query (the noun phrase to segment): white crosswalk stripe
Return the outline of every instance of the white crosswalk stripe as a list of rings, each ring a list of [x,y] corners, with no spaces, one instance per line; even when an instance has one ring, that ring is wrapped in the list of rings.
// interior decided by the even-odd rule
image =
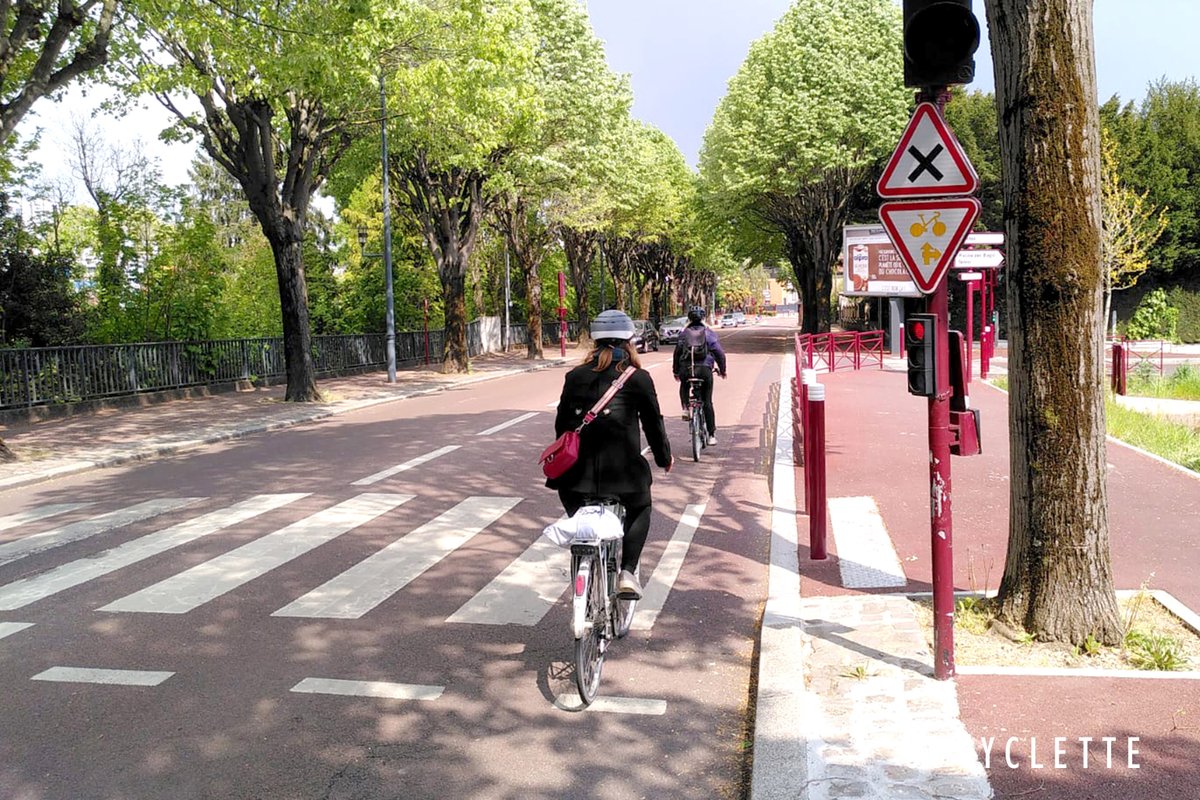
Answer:
[[[67,563],[47,572],[11,583],[0,588],[0,610],[15,610],[57,593],[203,537],[307,496],[302,493],[258,496],[126,543],[94,556]]]
[[[436,518],[408,534],[321,586],[275,612],[272,616],[289,617],[355,619],[367,613],[517,505],[522,497],[470,497]]]
[[[487,429],[476,434],[478,436],[486,436],[494,434],[516,425],[526,420],[538,415],[538,412],[529,412],[500,424]]]
[[[165,498],[145,501],[132,506],[58,528],[0,544],[0,566],[28,556],[90,537],[199,502],[203,498]]]
[[[682,565],[707,504],[688,504],[649,581],[645,584],[642,599],[638,604],[631,626],[631,630],[648,631],[652,629],[680,572]]]
[[[366,493],[325,509],[275,532],[102,607],[103,611],[183,614],[208,602],[411,500],[413,495]]]
[[[448,618],[446,622],[497,625],[537,625],[570,584],[570,550],[540,536],[525,551],[492,581]]]
[[[0,517],[0,531],[20,526],[25,524],[90,506],[93,503],[65,503],[63,504],[50,504],[14,514]]]

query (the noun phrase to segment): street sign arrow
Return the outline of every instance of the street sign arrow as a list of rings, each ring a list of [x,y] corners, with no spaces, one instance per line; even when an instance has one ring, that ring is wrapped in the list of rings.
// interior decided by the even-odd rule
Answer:
[[[959,142],[944,121],[935,104],[920,103],[902,136],[877,185],[878,195],[884,199],[941,196],[959,196],[975,194],[979,187],[979,178]]]
[[[980,202],[973,198],[945,199],[891,202],[881,205],[879,216],[889,237],[919,290],[926,294],[932,293],[941,282],[981,211]]]

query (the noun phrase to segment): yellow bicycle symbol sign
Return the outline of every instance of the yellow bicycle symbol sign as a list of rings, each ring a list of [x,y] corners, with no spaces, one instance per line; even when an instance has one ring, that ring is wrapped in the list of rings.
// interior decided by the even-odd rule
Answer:
[[[926,220],[924,214],[918,214],[920,222],[913,223],[910,228],[910,232],[912,236],[917,237],[924,235],[926,231],[931,229],[934,236],[938,238],[944,236],[947,231],[947,226],[940,220],[941,212],[935,212],[930,220]]]

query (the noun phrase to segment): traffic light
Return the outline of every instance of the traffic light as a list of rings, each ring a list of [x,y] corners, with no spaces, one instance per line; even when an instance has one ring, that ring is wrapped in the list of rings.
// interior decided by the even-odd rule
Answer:
[[[934,314],[912,314],[905,322],[904,335],[907,355],[908,387],[909,393],[917,396],[934,397],[937,392],[937,361],[936,357],[937,319]]]
[[[916,88],[927,88],[969,83],[974,80],[975,66],[974,55],[980,43],[980,26],[971,9],[971,0],[903,0],[903,30],[905,86]]]

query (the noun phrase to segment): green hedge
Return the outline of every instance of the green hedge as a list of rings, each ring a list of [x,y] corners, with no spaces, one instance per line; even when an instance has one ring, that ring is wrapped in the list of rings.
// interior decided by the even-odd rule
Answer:
[[[1168,294],[1168,303],[1179,311],[1176,330],[1176,335],[1179,341],[1187,343],[1200,343],[1200,291],[1191,291],[1181,287],[1177,287],[1170,290]]]

